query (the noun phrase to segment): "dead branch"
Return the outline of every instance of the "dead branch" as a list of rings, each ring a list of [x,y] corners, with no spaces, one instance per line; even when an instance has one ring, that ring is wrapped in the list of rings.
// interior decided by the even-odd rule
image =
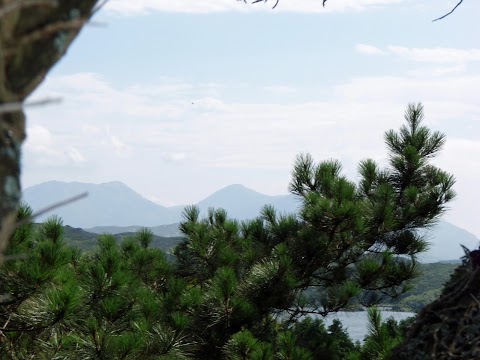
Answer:
[[[461,3],[462,5],[463,0],[460,0],[452,10],[446,14],[440,17],[433,20],[431,21],[433,22],[443,19],[453,13],[457,8],[458,7],[459,7]]]
[[[82,199],[87,197],[88,196],[88,192],[84,192],[82,193],[72,197],[53,204],[47,207],[40,210],[28,217],[20,221],[17,221],[15,225],[16,229],[27,223],[31,222],[32,221],[36,218],[45,214],[46,213],[50,212],[55,209],[65,206]]]
[[[47,98],[41,99],[25,103],[19,102],[15,102],[0,104],[0,114],[9,113],[23,110],[24,107],[34,107],[48,105],[57,103],[61,102],[62,99],[58,97],[53,98],[49,97]]]

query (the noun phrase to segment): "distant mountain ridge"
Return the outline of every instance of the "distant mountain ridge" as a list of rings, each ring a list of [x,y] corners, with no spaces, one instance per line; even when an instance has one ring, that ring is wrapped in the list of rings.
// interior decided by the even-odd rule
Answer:
[[[135,232],[142,227],[149,227],[155,235],[165,237],[173,237],[181,235],[178,229],[178,224],[181,220],[182,205],[168,208],[154,203],[145,198],[121,182],[112,182],[100,184],[92,184],[75,182],[69,183],[54,181],[44,183],[27,188],[23,192],[23,199],[35,210],[39,210],[54,203],[82,193],[88,191],[88,197],[73,204],[58,209],[54,212],[63,219],[64,224],[77,228],[81,228],[93,233],[110,233],[115,234]],[[238,184],[225,187],[196,204],[204,215],[209,207],[224,208],[228,213],[230,217],[242,220],[255,218],[259,213],[262,207],[267,204],[274,206],[279,212],[291,213],[296,211],[300,205],[299,200],[292,195],[271,196],[262,194]],[[463,254],[460,243],[471,249],[479,246],[480,240],[469,232],[445,221],[441,221],[435,227],[425,232],[427,239],[432,243],[429,251],[421,256],[422,262],[433,262],[459,259]],[[52,214],[38,218],[40,222]]]
[[[88,198],[77,201],[73,204],[56,209],[54,213],[60,216],[67,225],[84,229],[109,226],[134,228],[151,227],[181,222],[181,216],[184,206],[164,207],[145,198],[121,182],[112,182],[97,184],[74,182],[51,181],[26,188],[23,193],[23,200],[27,203],[36,211],[55,203],[85,192],[89,193]],[[238,184],[228,186],[214,193],[197,204],[204,215],[210,207],[226,209],[231,217],[241,220],[251,219],[257,216],[264,205],[270,204],[282,211],[295,212],[300,203],[293,195],[287,195],[271,196],[262,194]],[[40,222],[52,214],[48,214],[39,218]]]
[[[23,200],[27,203],[36,211],[53,204],[87,191],[89,196],[70,205],[59,208],[55,212],[63,219],[64,223],[73,227],[88,228],[101,225],[131,225],[152,226],[177,222],[179,219],[172,214],[167,208],[149,201],[121,182],[111,182],[99,184],[88,184],[90,183],[49,181],[41,184],[26,188],[23,193]],[[42,221],[51,214],[38,218]]]

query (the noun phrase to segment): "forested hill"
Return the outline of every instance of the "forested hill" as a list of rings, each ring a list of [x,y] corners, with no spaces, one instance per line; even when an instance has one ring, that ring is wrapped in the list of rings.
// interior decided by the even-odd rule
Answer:
[[[91,250],[97,245],[97,239],[99,235],[97,234],[86,231],[80,228],[74,228],[68,225],[63,227],[63,231],[65,238],[69,244],[76,246],[81,249],[86,251]],[[151,246],[154,248],[158,248],[167,253],[175,247],[182,239],[182,237],[165,237],[153,235]],[[122,233],[118,233],[114,235],[118,242],[127,237],[135,236],[135,232],[124,232]]]
[[[454,269],[458,267],[459,263],[439,263],[421,264],[419,270],[420,276],[413,280],[411,289],[405,294],[401,295],[399,299],[389,302],[394,306],[396,310],[417,312],[427,304],[437,299],[444,285],[453,273]]]

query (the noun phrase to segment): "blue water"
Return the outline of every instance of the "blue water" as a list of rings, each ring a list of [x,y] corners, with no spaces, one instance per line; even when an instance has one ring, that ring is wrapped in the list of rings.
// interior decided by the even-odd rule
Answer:
[[[343,326],[347,331],[352,340],[355,341],[357,340],[362,342],[364,338],[367,333],[367,326],[368,322],[367,311],[361,311],[359,312],[340,312],[333,314],[328,315],[324,320],[327,327],[332,324],[333,320],[337,319],[341,321]],[[382,317],[382,321],[386,321],[389,317],[393,317],[397,322],[406,319],[415,315],[416,313],[408,312],[381,311]]]

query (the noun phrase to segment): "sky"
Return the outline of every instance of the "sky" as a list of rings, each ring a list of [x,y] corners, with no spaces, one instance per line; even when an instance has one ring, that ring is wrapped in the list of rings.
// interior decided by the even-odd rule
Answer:
[[[480,237],[480,53],[480,1],[466,1],[450,16],[441,21],[431,21],[451,10],[457,0],[328,0],[324,9],[320,0],[283,0],[272,10],[275,0],[254,4],[233,0],[110,0],[83,30],[63,58],[29,99],[61,98],[61,102],[27,109],[27,140],[24,147],[22,185],[26,187],[51,180],[97,183],[121,181],[152,201],[165,206],[192,204],[231,184],[242,184],[261,193],[272,195],[286,194],[296,154],[308,152],[318,161],[335,158],[342,162],[344,174],[353,180],[358,180],[357,167],[359,160],[371,158],[386,166],[387,154],[382,135],[389,129],[398,129],[404,122],[403,114],[408,103],[421,101],[425,108],[425,125],[447,134],[447,144],[433,163],[456,176],[457,198],[450,206],[446,219]]]

